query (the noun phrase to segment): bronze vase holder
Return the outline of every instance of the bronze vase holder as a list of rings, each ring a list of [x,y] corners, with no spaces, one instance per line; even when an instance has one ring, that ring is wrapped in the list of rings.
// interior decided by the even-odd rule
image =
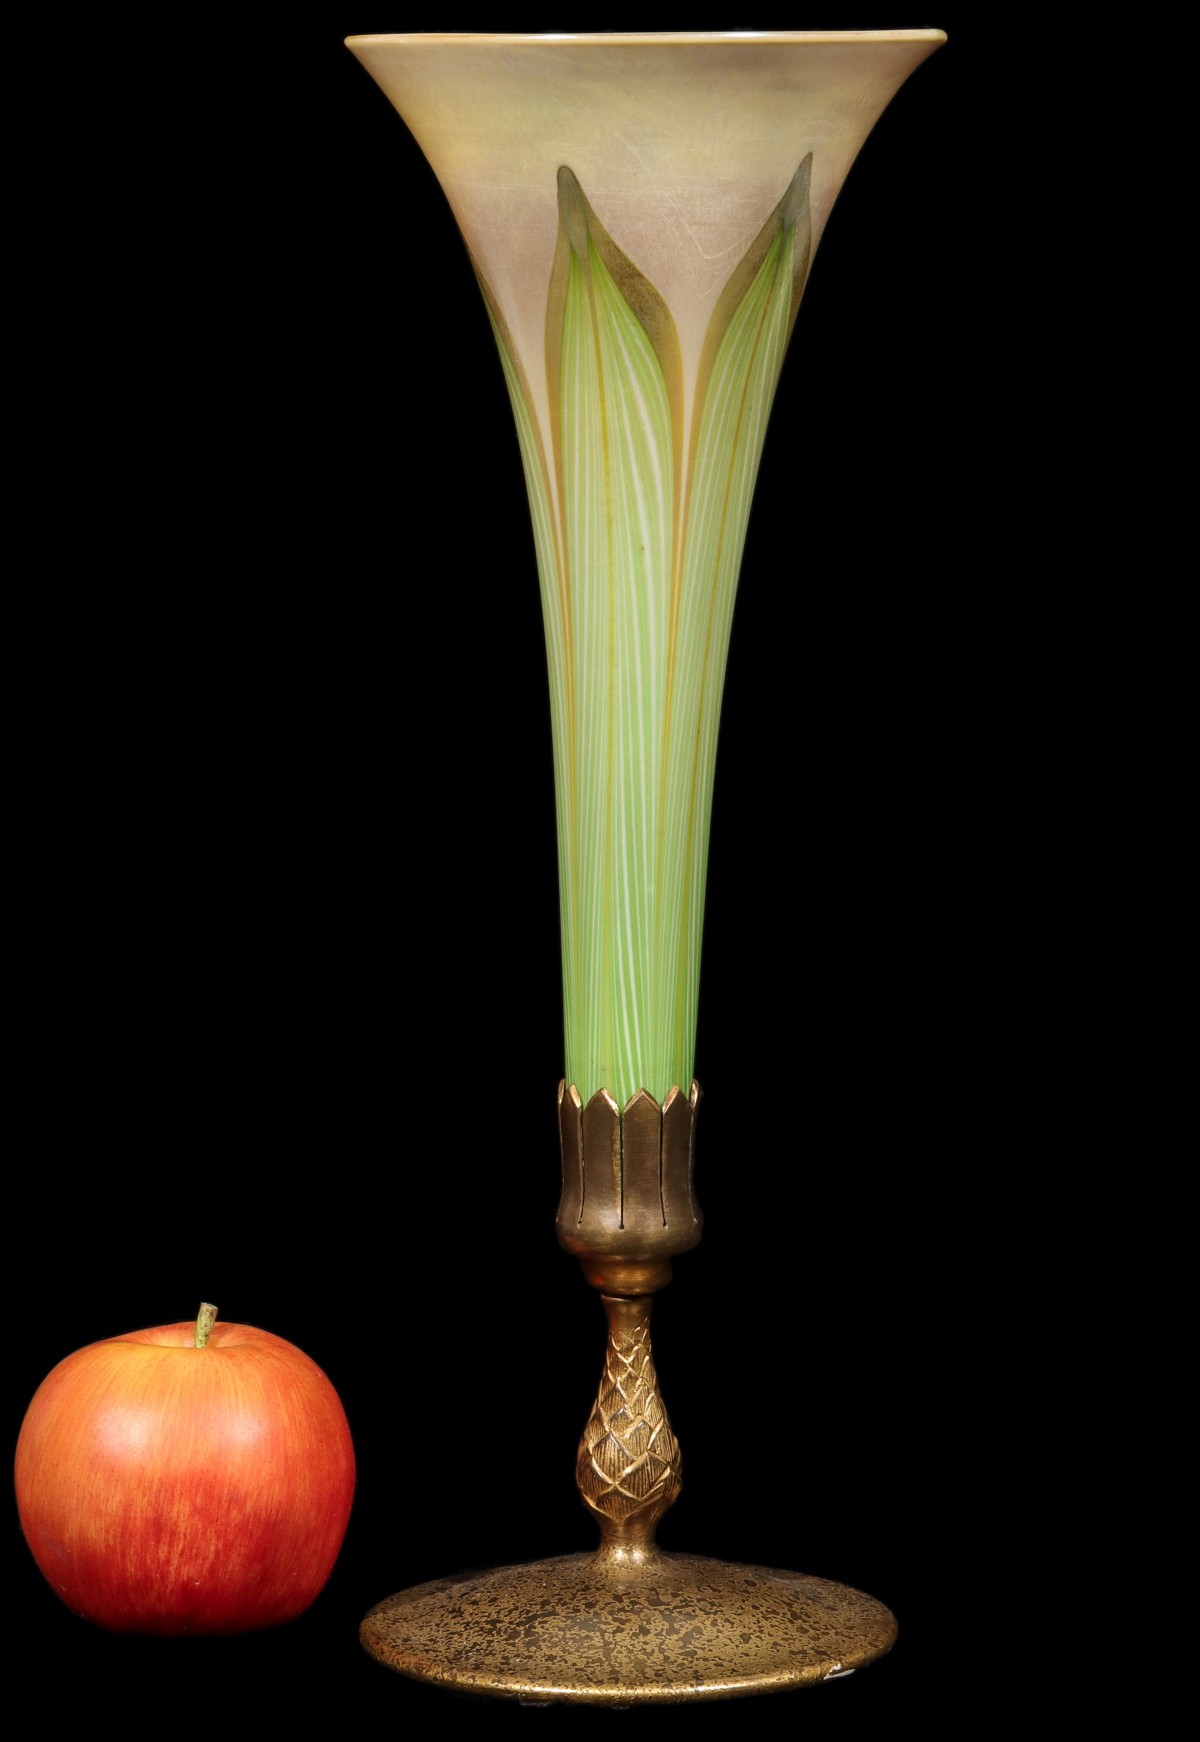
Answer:
[[[359,1628],[362,1644],[381,1663],[419,1681],[528,1703],[565,1702],[615,1706],[731,1697],[808,1685],[847,1675],[886,1653],[896,1637],[896,1622],[886,1606],[849,1587],[806,1575],[661,1551],[655,1543],[655,1526],[680,1492],[680,1451],[659,1392],[649,1332],[654,1296],[671,1278],[671,1257],[698,1244],[703,1222],[693,1191],[694,1137],[700,1090],[694,1081],[688,1097],[673,1087],[662,1106],[642,1090],[622,1110],[604,1089],[584,1106],[574,1086],[559,1085],[559,1114],[564,1189],[556,1223],[560,1244],[579,1258],[587,1281],[600,1292],[608,1320],[607,1350],[598,1394],[580,1441],[576,1467],[578,1491],[600,1527],[598,1550],[426,1583],[391,1597],[371,1609]]]

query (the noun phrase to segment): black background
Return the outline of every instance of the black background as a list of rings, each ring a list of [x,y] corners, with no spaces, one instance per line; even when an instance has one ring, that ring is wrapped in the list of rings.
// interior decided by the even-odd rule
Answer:
[[[9,1234],[21,1290],[7,1340],[12,1436],[44,1372],[84,1342],[192,1314],[201,1296],[306,1348],[339,1388],[359,1452],[356,1510],[334,1578],[308,1617],[270,1636],[173,1644],[111,1638],[70,1617],[40,1578],[9,1515],[19,1680],[50,1687],[63,1716],[132,1707],[147,1723],[254,1725],[320,1712],[351,1724],[453,1713],[464,1723],[557,1721],[423,1691],[375,1667],[355,1643],[359,1615],[390,1590],[459,1569],[588,1548],[593,1532],[573,1490],[574,1443],[595,1391],[603,1338],[600,1307],[555,1241],[560,1005],[549,721],[532,542],[509,410],[476,287],[442,194],[409,135],[340,39],[399,21],[365,15],[250,31],[211,12],[149,32],[75,31],[28,45],[26,170],[20,189],[14,484],[22,540],[12,930],[17,972]],[[898,1613],[901,1641],[891,1658],[841,1685],[738,1707],[738,1723],[802,1722],[824,1736],[933,1713],[947,1684],[946,1629],[976,1573],[974,1366],[961,1357],[960,1279],[982,1216],[974,1183],[1004,1152],[1004,1080],[1021,1062],[997,1003],[1011,919],[1004,749],[995,714],[1007,608],[974,573],[986,523],[964,538],[987,439],[974,387],[989,368],[996,295],[988,152],[1006,71],[981,31],[939,16],[951,39],[905,86],[867,144],[827,227],[787,362],[751,524],[730,658],[714,813],[699,1034],[701,1248],[682,1259],[655,1315],[658,1372],[685,1454],[685,1495],[659,1531],[663,1546],[814,1572],[870,1590]]]

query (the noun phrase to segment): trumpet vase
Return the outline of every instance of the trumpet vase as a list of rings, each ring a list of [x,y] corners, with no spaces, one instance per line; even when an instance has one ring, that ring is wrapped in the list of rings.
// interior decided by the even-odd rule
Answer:
[[[609,1325],[603,1377],[576,1456],[579,1492],[600,1528],[597,1552],[436,1581],[385,1600],[364,1619],[360,1637],[373,1656],[410,1677],[503,1697],[618,1705],[731,1696],[825,1680],[852,1672],[890,1648],[896,1622],[872,1597],[814,1577],[661,1552],[654,1527],[679,1492],[680,1453],[660,1395],[649,1335],[653,1298],[702,1231],[692,1180],[698,1091],[693,1074],[707,849],[722,689],[741,555],[767,419],[814,252],[844,177],[881,110],[943,35],[923,32],[361,36],[348,44],[406,121],[446,192],[479,282],[513,409],[533,524],[548,660],[557,813],[565,1068],[558,1098],[563,1180],[557,1235],[601,1295]]]

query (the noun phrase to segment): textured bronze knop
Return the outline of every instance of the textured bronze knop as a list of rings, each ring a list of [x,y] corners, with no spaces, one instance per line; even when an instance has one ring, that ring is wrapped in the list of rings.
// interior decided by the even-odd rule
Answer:
[[[604,1372],[597,1399],[581,1439],[577,1460],[577,1482],[582,1498],[599,1522],[604,1552],[638,1556],[652,1550],[654,1527],[681,1491],[680,1450],[660,1398],[650,1343],[650,1299],[604,1296],[609,1319],[609,1335]]]

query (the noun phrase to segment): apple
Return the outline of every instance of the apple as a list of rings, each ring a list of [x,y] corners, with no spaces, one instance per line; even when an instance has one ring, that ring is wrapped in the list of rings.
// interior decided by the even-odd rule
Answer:
[[[137,1331],[91,1344],[62,1360],[39,1386],[25,1417],[16,1453],[15,1480],[21,1527],[41,1572],[71,1610],[113,1631],[169,1635],[235,1633],[274,1626],[302,1614],[326,1583],[343,1542],[354,1492],[355,1462],[349,1426],[337,1393],[321,1369],[293,1344],[260,1329],[232,1323],[213,1325],[217,1309],[204,1306],[197,1321]]]

